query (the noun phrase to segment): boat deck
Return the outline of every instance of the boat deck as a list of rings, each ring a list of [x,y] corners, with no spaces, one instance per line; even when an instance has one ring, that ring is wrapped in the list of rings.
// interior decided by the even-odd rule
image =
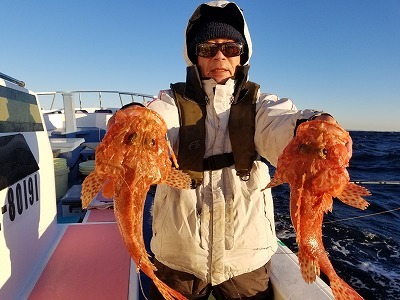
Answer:
[[[130,274],[131,264],[130,256],[119,233],[118,225],[114,222],[89,222],[77,225],[71,225],[67,227],[28,298],[32,300],[37,299],[66,299],[137,299],[137,290],[130,291],[129,282],[137,282],[136,273]]]

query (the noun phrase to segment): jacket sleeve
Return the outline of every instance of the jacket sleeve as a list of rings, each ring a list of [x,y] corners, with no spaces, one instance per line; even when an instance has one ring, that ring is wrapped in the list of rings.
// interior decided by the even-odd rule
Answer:
[[[178,110],[175,103],[172,90],[164,90],[159,93],[158,97],[149,103],[148,103],[147,107],[155,111],[160,114],[163,118],[167,125],[168,131],[167,135],[176,155],[178,150],[179,125],[179,119]]]
[[[266,94],[261,94],[256,105],[255,136],[254,138],[257,152],[264,158],[268,160],[275,167],[280,154],[292,138],[294,134],[297,123],[302,120],[306,120],[324,112],[309,109],[303,110],[298,110],[291,99],[285,98],[279,99],[276,95]]]

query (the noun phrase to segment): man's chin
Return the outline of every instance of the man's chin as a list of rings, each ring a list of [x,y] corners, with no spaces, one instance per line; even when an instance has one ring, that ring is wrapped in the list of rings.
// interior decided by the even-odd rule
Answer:
[[[224,84],[230,77],[231,79],[231,74],[228,72],[217,72],[220,74],[209,74],[211,75],[210,77],[214,79],[218,84]]]

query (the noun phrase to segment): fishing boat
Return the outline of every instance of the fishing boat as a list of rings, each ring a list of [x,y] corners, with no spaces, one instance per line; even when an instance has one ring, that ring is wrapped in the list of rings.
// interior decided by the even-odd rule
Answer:
[[[0,224],[0,299],[144,299],[143,288],[147,279],[140,276],[123,243],[114,217],[112,200],[103,198],[100,192],[86,211],[81,209],[80,194],[82,180],[93,170],[96,146],[100,143],[107,129],[107,122],[118,109],[129,102],[145,103],[152,100],[153,96],[139,93],[111,91],[84,91],[35,93],[25,88],[23,82],[0,73],[0,205],[1,209]],[[272,257],[271,278],[276,299],[334,299],[331,290],[327,284],[319,278],[312,284],[306,284],[301,277],[297,256],[278,239],[278,252]],[[96,104],[87,106],[83,104],[88,95],[96,95]],[[51,108],[43,109],[41,104],[43,97],[51,97]],[[145,237],[148,241],[151,236],[150,222],[145,222]],[[150,191],[147,197],[150,203],[154,191]],[[61,105],[55,105],[59,98]],[[112,98],[111,103],[105,103]]]

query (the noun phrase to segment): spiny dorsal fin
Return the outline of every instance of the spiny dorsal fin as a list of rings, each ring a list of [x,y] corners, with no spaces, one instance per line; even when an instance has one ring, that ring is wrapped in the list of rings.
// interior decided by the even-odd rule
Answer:
[[[266,190],[266,189],[275,187],[280,185],[286,182],[280,179],[278,179],[275,177],[273,178],[271,180],[266,187],[262,189],[262,191]]]

